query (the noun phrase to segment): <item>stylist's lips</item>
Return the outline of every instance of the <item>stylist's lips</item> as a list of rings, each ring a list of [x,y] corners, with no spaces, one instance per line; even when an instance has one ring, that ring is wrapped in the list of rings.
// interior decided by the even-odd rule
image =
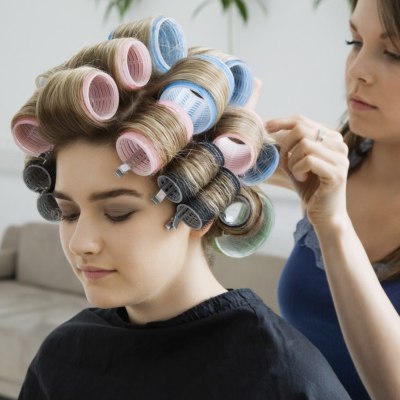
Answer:
[[[360,97],[355,95],[350,95],[349,98],[349,104],[351,108],[355,110],[360,111],[376,110],[378,108],[370,104]]]
[[[110,275],[116,272],[116,270],[111,270],[103,269],[91,266],[79,266],[78,268],[84,275],[88,280],[94,280],[102,278]]]

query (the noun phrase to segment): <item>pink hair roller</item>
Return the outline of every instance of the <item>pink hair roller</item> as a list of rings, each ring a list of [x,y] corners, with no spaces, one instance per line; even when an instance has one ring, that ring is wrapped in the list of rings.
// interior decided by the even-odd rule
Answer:
[[[121,76],[122,80],[121,84],[127,89],[134,90],[142,87],[147,84],[151,76],[152,70],[152,62],[150,54],[146,46],[138,40],[131,38],[133,39],[127,39],[120,48],[118,56],[119,66],[119,75]]]
[[[17,145],[22,151],[31,156],[37,157],[41,154],[48,151],[52,150],[53,146],[49,143],[40,137],[38,133],[38,121],[33,117],[25,117],[18,120],[12,128],[12,132],[14,140]]]
[[[120,177],[126,174],[130,170],[131,170],[138,175],[147,176],[156,173],[161,167],[162,162],[160,157],[151,141],[139,132],[133,131],[124,132],[117,140],[116,145],[117,152],[123,164],[116,170],[116,175]]]
[[[99,121],[105,121],[111,119],[115,114],[118,108],[119,102],[119,95],[117,85],[111,76],[101,71],[97,71],[89,74],[84,80],[82,89],[83,93],[83,100],[88,116],[93,119]]]
[[[256,161],[256,151],[250,143],[247,143],[241,135],[233,133],[225,133],[215,138],[213,142],[221,151],[225,160],[224,166],[233,172],[238,175],[242,175],[254,165]],[[240,143],[236,142],[240,140]]]
[[[168,107],[170,109],[175,113],[177,114],[179,118],[184,124],[186,128],[187,136],[187,141],[189,142],[193,136],[194,128],[192,120],[187,112],[180,106],[176,103],[172,101],[168,100],[159,100],[158,103]]]

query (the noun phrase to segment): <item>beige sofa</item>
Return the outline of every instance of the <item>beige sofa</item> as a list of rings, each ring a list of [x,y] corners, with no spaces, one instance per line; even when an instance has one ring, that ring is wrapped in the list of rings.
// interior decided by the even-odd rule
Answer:
[[[6,230],[0,248],[0,395],[16,398],[28,366],[40,344],[48,333],[58,325],[89,305],[85,298],[80,284],[74,276],[64,257],[59,241],[57,225],[46,223],[28,223],[22,226],[11,226]],[[276,299],[276,284],[284,259],[260,255],[255,255],[242,259],[232,259],[221,256],[217,257],[214,274],[228,288],[249,287],[255,290],[272,309],[277,310]]]

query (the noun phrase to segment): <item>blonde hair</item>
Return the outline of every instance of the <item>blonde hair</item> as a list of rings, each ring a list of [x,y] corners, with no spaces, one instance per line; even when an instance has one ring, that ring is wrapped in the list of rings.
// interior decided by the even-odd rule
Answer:
[[[227,107],[232,94],[232,81],[229,70],[214,60],[214,54],[203,57],[199,54],[179,59],[164,74],[158,71],[149,78],[147,84],[140,85],[126,84],[127,76],[123,74],[118,60],[122,57],[125,64],[125,74],[129,69],[129,56],[135,63],[139,56],[135,51],[138,39],[148,47],[151,40],[151,26],[156,20],[164,24],[164,19],[149,19],[122,25],[113,32],[111,40],[86,47],[64,63],[40,75],[40,83],[36,92],[13,118],[13,129],[25,115],[35,121],[37,138],[57,149],[73,141],[83,139],[93,142],[106,142],[115,144],[121,160],[127,163],[134,172],[145,175],[152,174],[157,178],[164,175],[177,178],[186,185],[186,196],[176,208],[194,210],[200,217],[202,226],[212,224],[211,228],[205,236],[203,244],[217,235],[226,234],[245,236],[258,229],[264,212],[257,190],[241,184],[237,173],[229,162],[229,152],[221,151],[217,141],[225,135],[236,145],[246,145],[250,155],[246,169],[253,167],[265,141],[265,133],[255,112],[238,107]],[[188,86],[190,92],[201,99],[205,95],[217,112],[207,128],[201,129],[192,136],[195,117],[179,103],[172,105],[163,98],[164,90],[177,83]],[[237,227],[224,224],[218,217],[234,200],[239,193],[247,199],[251,212],[245,223]],[[157,158],[156,169],[132,165],[135,152],[141,150],[150,157],[150,153]],[[151,149],[147,154],[140,146],[143,141],[150,144]],[[46,215],[58,215],[47,210]],[[217,52],[219,58],[226,59]]]

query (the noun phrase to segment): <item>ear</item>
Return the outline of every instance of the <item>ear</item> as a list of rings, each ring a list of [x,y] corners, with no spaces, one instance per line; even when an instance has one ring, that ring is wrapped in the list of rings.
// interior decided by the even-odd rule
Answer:
[[[202,228],[198,230],[191,229],[190,235],[191,237],[200,238],[204,236],[211,228],[213,225],[215,221],[216,220],[212,220]]]

